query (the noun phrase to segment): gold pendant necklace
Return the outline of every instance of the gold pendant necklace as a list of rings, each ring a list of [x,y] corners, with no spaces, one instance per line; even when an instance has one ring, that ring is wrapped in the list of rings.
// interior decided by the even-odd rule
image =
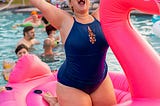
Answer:
[[[89,38],[89,40],[93,45],[96,41],[95,34],[93,32],[89,26],[88,25],[88,30],[89,36],[88,34]]]

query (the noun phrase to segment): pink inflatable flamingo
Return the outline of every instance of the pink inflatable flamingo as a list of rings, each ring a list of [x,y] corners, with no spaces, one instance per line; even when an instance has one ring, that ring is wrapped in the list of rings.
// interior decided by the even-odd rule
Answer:
[[[40,60],[37,56],[28,54],[22,57],[17,61],[16,65],[12,71],[10,75],[9,81],[8,82],[6,86],[6,88],[7,90],[0,92],[0,106],[28,106],[26,102],[26,97],[27,95],[30,91],[31,90],[36,87],[43,84],[47,84],[45,83],[48,82],[52,81],[52,82],[56,80],[56,77],[52,74],[50,69],[48,65]],[[31,106],[35,106],[37,105],[33,105]]]
[[[147,13],[154,14],[160,14],[158,0],[101,0],[100,5],[100,18],[103,30],[111,48],[121,65],[125,73],[128,80],[131,91],[133,101],[127,102],[122,106],[126,105],[143,106],[159,106],[160,104],[160,57],[155,51],[141,36],[132,26],[130,23],[130,11],[136,9]]]
[[[51,73],[51,71],[48,65],[40,60],[36,55],[29,54],[20,58],[17,62],[13,70],[10,75],[9,80],[6,86],[6,89],[8,89],[1,92],[0,93],[0,106],[49,106],[47,102],[45,101],[44,100],[42,96],[43,93],[48,91],[52,93],[55,97],[56,95],[56,89],[57,77],[57,73]],[[131,100],[131,95],[129,91],[129,88],[128,83],[124,74],[115,72],[109,72],[109,74],[111,77],[115,90],[116,97],[117,99],[117,103],[121,103],[126,101]]]

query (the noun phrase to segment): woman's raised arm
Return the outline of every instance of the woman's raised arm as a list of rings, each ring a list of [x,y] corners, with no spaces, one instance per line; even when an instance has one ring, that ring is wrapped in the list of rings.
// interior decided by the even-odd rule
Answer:
[[[52,25],[58,29],[60,28],[63,23],[63,22],[66,17],[64,16],[67,16],[67,13],[64,11],[49,3],[44,0],[30,0],[31,4],[32,4],[42,12],[42,13],[45,17]]]

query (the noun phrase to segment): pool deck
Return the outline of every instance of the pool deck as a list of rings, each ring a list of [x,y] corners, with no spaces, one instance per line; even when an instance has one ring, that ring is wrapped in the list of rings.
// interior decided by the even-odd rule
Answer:
[[[13,12],[14,13],[29,13],[34,10],[38,11],[40,14],[40,10],[31,5],[28,5],[22,6],[22,4],[13,4],[11,5],[7,8],[1,11],[5,11],[9,10]],[[147,14],[134,10],[136,11],[132,11],[131,14],[142,15],[149,15],[151,14]],[[96,4],[93,6],[94,7],[90,9],[90,12],[94,11],[98,6],[98,4]],[[69,11],[67,12],[72,13],[71,9],[67,8],[65,8],[62,10]],[[2,7],[6,5],[7,4],[4,4],[0,3],[0,7]]]

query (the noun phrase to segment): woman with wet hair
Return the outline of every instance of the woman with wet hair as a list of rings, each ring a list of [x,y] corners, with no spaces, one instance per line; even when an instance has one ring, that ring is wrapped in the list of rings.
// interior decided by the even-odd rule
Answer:
[[[28,50],[29,52],[29,48],[23,44],[20,44],[20,46],[19,44],[15,50],[15,52],[18,58],[22,57],[24,55],[29,53]]]
[[[61,39],[64,46],[66,55],[66,59],[59,69],[58,74],[58,80],[57,87],[56,91],[59,105],[62,106],[111,106],[116,104],[116,100],[112,83],[108,74],[108,67],[106,61],[106,54],[109,46],[105,38],[100,24],[99,17],[99,12],[98,8],[93,14],[89,14],[90,0],[69,0],[69,5],[73,12],[73,15],[69,14],[69,13],[54,6],[44,0],[30,0],[31,3],[40,10],[52,26],[53,26],[60,31]],[[57,102],[54,99],[53,102]]]
[[[8,81],[9,79],[10,72],[11,72],[14,67],[16,63],[17,62],[12,62],[8,61],[10,62],[4,61],[3,62],[3,69],[2,74],[5,80]],[[23,44],[21,44],[17,46],[15,50],[16,56],[17,54],[18,59],[24,55],[30,53],[27,51],[29,51],[28,47]]]

